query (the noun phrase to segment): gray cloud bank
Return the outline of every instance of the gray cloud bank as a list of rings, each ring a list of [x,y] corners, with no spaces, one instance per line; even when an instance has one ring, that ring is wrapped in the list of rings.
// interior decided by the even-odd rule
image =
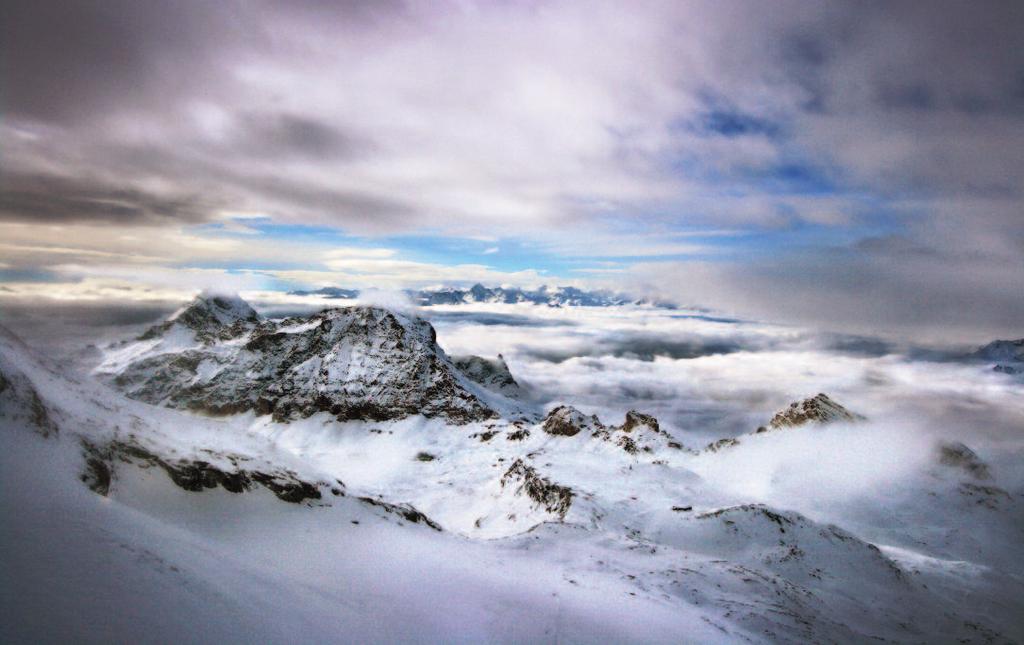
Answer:
[[[721,261],[634,268],[627,273],[635,284],[739,311],[864,330],[925,328],[965,335],[1011,333],[1024,315],[1019,286],[1024,279],[1024,5],[1016,2],[760,2],[459,4],[449,3],[28,2],[13,0],[0,8],[1,220],[26,223],[173,226],[220,220],[234,212],[262,214],[279,221],[328,224],[359,233],[439,232],[585,242],[579,231],[668,233],[681,227],[725,228],[763,234],[821,227],[824,233],[772,242],[772,257],[742,251]]]

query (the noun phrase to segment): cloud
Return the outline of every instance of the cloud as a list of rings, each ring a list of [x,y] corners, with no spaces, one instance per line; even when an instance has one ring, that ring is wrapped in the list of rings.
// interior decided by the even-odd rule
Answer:
[[[1021,314],[1008,289],[1024,272],[1024,89],[1023,9],[1019,3],[780,2],[767,16],[756,3],[536,3],[343,3],[329,7],[258,1],[241,8],[229,3],[44,2],[5,2],[0,19],[0,75],[5,79],[0,221],[26,225],[1,261],[25,270],[69,262],[65,252],[27,249],[82,249],[71,264],[107,263],[105,253],[174,262],[222,251],[233,259],[252,249],[248,269],[334,273],[332,278],[413,282],[476,279],[503,281],[503,272],[455,259],[446,267],[403,257],[321,259],[324,247],[284,243],[275,256],[260,239],[238,245],[185,227],[224,222],[223,212],[257,212],[276,223],[327,226],[366,236],[427,234],[485,239],[511,259],[510,238],[547,254],[511,280],[527,281],[561,258],[659,258],[659,266],[607,267],[588,261],[591,282],[640,283],[754,313],[863,328],[950,324],[968,334],[1004,330]],[[104,225],[149,235],[153,248],[100,238]],[[84,238],[56,239],[52,226],[93,227]],[[746,234],[765,241],[763,250],[741,244]],[[694,255],[715,261],[664,264]],[[162,240],[190,236],[182,250]],[[687,275],[701,275],[708,285],[684,284]]]

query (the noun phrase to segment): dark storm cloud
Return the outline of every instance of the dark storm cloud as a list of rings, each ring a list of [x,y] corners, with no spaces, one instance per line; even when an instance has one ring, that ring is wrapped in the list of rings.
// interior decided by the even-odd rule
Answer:
[[[195,89],[195,84],[218,67],[208,61],[241,25],[238,16],[231,16],[229,3],[181,2],[155,2],[147,0],[70,0],[63,2],[12,0],[0,7],[0,78],[3,82],[2,103],[5,113],[18,117],[66,123],[94,117],[130,104],[159,109],[158,102],[174,102],[185,88]]]
[[[117,186],[75,178],[58,177],[47,175],[23,175],[6,173],[0,176],[0,220],[59,223],[89,221],[116,224],[157,224],[170,221],[183,223],[204,221],[211,205],[198,195],[162,197],[131,186]]]
[[[276,2],[10,1],[0,6],[0,144],[4,152],[0,192],[0,218],[46,223],[185,224],[223,218],[226,211],[253,213],[284,221],[335,225],[360,234],[419,232],[577,242],[580,228],[608,234],[608,222],[628,222],[631,234],[703,226],[779,232],[771,260],[740,253],[732,263],[699,268],[709,286],[680,285],[691,264],[674,273],[665,264],[643,276],[662,292],[691,287],[707,305],[734,305],[744,313],[866,328],[922,324],[1006,330],[1023,315],[1019,293],[1024,271],[1024,2],[806,2],[779,0],[769,12],[758,2],[631,3],[449,4]],[[806,225],[830,228],[818,240]],[[836,239],[862,240],[836,249]],[[656,350],[684,356],[690,348]],[[638,355],[661,355],[641,346]]]
[[[241,148],[256,154],[273,154],[293,158],[303,158],[313,160],[326,160],[334,158],[349,158],[366,150],[369,144],[327,122],[306,116],[286,113],[246,114],[241,120],[244,134],[237,143]]]

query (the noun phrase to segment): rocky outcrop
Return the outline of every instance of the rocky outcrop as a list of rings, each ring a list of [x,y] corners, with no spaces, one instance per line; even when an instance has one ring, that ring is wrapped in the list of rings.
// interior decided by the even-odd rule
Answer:
[[[546,478],[541,476],[533,467],[526,464],[520,459],[516,459],[499,481],[502,488],[515,488],[515,494],[524,494],[532,500],[537,506],[550,513],[564,519],[571,506],[574,495],[571,488],[555,484]]]
[[[710,443],[704,448],[704,451],[714,453],[739,445],[740,443],[739,439],[733,438],[723,438]]]
[[[670,440],[670,435],[661,429],[656,417],[633,410],[628,411],[621,426],[605,426],[596,415],[587,416],[572,406],[563,405],[552,409],[543,422],[542,429],[550,435],[571,437],[583,432],[596,439],[612,443],[633,456],[641,452],[650,453],[663,446],[683,450],[682,444]]]
[[[410,522],[423,524],[437,531],[443,531],[442,527],[414,507],[408,504],[394,504],[386,502],[378,498],[368,497],[359,497],[358,500],[366,504],[379,508],[387,513],[397,515]]]
[[[17,367],[0,356],[0,419],[4,419],[18,425],[26,425],[42,436],[47,437],[58,434],[59,429],[33,384]]]
[[[198,341],[207,344],[236,337],[260,323],[261,319],[257,312],[247,303],[236,295],[221,295],[203,292],[187,306],[174,313],[168,320],[152,327],[140,336],[138,340],[151,340],[163,337],[176,328],[190,331]]]
[[[171,321],[174,325],[186,314],[189,320],[203,320],[210,343],[171,351],[143,348],[124,364],[103,365],[96,371],[129,396],[149,403],[219,415],[253,411],[259,414],[271,414],[280,421],[326,412],[340,419],[386,420],[418,415],[443,418],[450,423],[459,424],[495,417],[495,413],[472,390],[476,386],[455,367],[437,343],[433,327],[426,321],[376,307],[348,307],[327,310],[306,318],[271,322],[231,317],[207,302],[197,302]],[[236,303],[229,311],[241,315],[247,311]]]
[[[574,436],[583,431],[591,432],[605,428],[596,415],[587,416],[572,406],[562,405],[554,408],[548,413],[542,425],[542,429],[548,434],[560,436]]]
[[[129,441],[114,441],[101,447],[83,439],[82,443],[85,468],[80,478],[90,489],[102,495],[108,494],[118,463],[125,463],[144,468],[156,467],[164,471],[176,486],[190,492],[198,492],[219,487],[233,493],[241,493],[251,490],[257,485],[264,487],[283,501],[294,503],[321,499],[321,487],[330,488],[335,495],[343,495],[343,484],[336,482],[332,485],[325,482],[310,483],[299,479],[293,471],[281,470],[268,472],[244,469],[237,466],[240,460],[230,455],[224,455],[225,459],[234,464],[234,468],[226,468],[203,460],[166,458],[135,442]]]
[[[474,355],[452,357],[452,362],[467,378],[496,393],[512,398],[519,398],[521,394],[521,389],[519,384],[512,375],[502,355],[498,353],[497,360],[492,360]]]
[[[824,393],[820,393],[815,396],[792,404],[787,408],[775,414],[767,426],[760,428],[756,432],[761,432],[802,426],[810,423],[825,424],[837,422],[854,422],[866,420],[864,416],[851,412]]]
[[[976,479],[990,479],[989,467],[974,451],[964,444],[959,442],[942,442],[937,449],[939,463],[945,466],[962,470]]]
[[[673,448],[682,449],[681,445],[668,441],[669,435],[660,428],[660,424],[655,417],[633,410],[626,412],[624,423],[617,427],[603,427],[594,432],[594,436],[613,443],[631,455],[635,455],[642,452],[651,453],[663,445],[672,444]]]
[[[822,392],[815,396],[801,401],[791,403],[789,407],[775,414],[767,425],[757,428],[753,434],[758,434],[811,424],[828,424],[836,422],[857,422],[867,420],[864,416],[850,411]],[[742,443],[739,438],[723,438],[710,443],[704,448],[704,452],[714,453],[732,448]]]
[[[996,340],[978,349],[974,355],[978,359],[1000,363],[1024,363],[1024,338],[1015,340]]]
[[[992,368],[995,372],[1011,375],[1017,375],[1024,374],[1024,338],[1015,340],[1000,340],[994,341],[978,349],[974,354],[974,358],[988,362],[996,363]]]

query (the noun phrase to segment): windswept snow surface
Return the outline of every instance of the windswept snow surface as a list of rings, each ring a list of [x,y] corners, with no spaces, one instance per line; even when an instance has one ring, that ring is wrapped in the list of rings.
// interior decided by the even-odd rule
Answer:
[[[563,309],[530,305],[488,305],[466,314],[467,305],[430,308],[439,343],[452,355],[501,356],[531,404],[544,412],[562,404],[579,408],[580,432],[547,433],[544,420],[495,418],[456,425],[416,415],[391,421],[339,420],[327,411],[284,421],[252,411],[213,419],[128,399],[90,379],[73,379],[5,334],[0,340],[0,371],[12,386],[0,392],[0,496],[4,515],[0,537],[0,641],[459,642],[1012,642],[1024,640],[1024,410],[1020,383],[970,361],[918,357],[912,347],[885,348],[768,325],[641,306]],[[219,485],[196,492],[182,488],[155,461],[111,456],[112,480],[104,497],[79,480],[87,466],[82,440],[99,447],[127,443],[168,464],[203,463],[220,473],[269,473],[313,486],[320,496],[289,504],[256,482],[240,494]],[[775,414],[821,392],[860,419],[831,415],[757,434]],[[962,442],[985,470],[944,463],[942,446]],[[39,432],[32,391],[58,432]],[[308,323],[291,320],[278,333],[309,333]],[[713,451],[703,446],[722,437],[737,440]],[[626,415],[631,408],[657,416],[657,427],[640,415]]]

